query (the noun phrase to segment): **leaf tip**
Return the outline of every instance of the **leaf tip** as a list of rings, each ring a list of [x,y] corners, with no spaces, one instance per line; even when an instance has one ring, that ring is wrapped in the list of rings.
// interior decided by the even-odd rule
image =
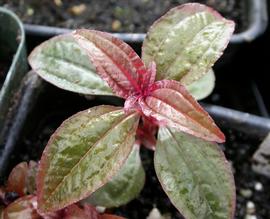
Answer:
[[[210,140],[210,137],[209,139],[203,138],[201,139],[204,139],[208,141],[211,141],[218,143],[224,143],[226,140],[226,136],[224,134],[214,122],[214,126],[215,128],[216,129],[212,130],[212,140]]]
[[[232,20],[230,20],[226,19],[226,21],[228,25],[231,29],[231,35],[235,30],[236,25],[235,22]]]
[[[226,138],[223,132],[219,130],[217,137],[218,137],[216,142],[219,143],[224,143],[226,140]]]

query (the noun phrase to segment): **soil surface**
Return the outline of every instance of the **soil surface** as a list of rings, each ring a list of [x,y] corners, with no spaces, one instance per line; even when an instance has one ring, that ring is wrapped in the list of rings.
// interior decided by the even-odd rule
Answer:
[[[115,99],[111,102],[107,99],[102,99],[98,98],[91,101],[87,100],[85,97],[64,91],[47,84],[45,88],[47,90],[42,92],[33,111],[29,116],[24,128],[24,132],[17,145],[16,153],[14,153],[10,162],[10,168],[22,160],[39,160],[43,149],[54,130],[60,125],[62,121],[78,111],[83,110],[95,105],[108,104],[121,105],[122,101]],[[270,211],[269,207],[270,197],[269,193],[270,189],[270,180],[253,172],[251,168],[251,157],[262,139],[252,139],[245,135],[231,130],[223,130],[228,138],[226,144],[221,145],[228,159],[232,162],[233,166],[237,190],[237,198],[236,219],[244,219],[248,212],[251,212],[257,216],[257,219],[263,219],[270,218]],[[120,208],[111,210],[120,215],[122,215],[130,219],[144,219],[149,213],[153,207],[157,207],[162,213],[171,215],[172,219],[183,219],[177,211],[171,204],[169,200],[163,192],[155,174],[153,166],[153,152],[147,150],[142,148],[141,152],[142,158],[146,173],[146,183],[145,187],[138,198],[134,200],[127,205]]]
[[[246,29],[248,24],[246,11],[247,9],[247,4],[245,0],[161,0],[102,0],[104,1],[96,0],[75,0],[71,1],[65,0],[38,0],[0,0],[0,4],[12,10],[26,23],[63,27],[72,29],[80,27],[95,29],[112,32],[145,32],[153,22],[171,8],[187,2],[197,2],[209,5],[219,11],[224,16],[235,21],[237,25],[236,32],[240,32]]]

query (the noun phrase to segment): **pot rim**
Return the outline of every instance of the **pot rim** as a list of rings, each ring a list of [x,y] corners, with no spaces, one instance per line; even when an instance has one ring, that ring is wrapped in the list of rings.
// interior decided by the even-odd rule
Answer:
[[[249,24],[246,30],[242,32],[233,35],[230,41],[230,43],[234,44],[238,44],[246,42],[250,42],[256,39],[256,38],[264,33],[266,29],[268,24],[267,5],[266,0],[246,0],[248,4],[248,16]],[[58,27],[30,24],[23,24],[27,35],[43,37],[49,38],[56,35],[67,33],[73,31],[70,29]],[[112,33],[114,36],[119,38],[126,42],[135,43],[142,43],[146,35],[145,33]]]

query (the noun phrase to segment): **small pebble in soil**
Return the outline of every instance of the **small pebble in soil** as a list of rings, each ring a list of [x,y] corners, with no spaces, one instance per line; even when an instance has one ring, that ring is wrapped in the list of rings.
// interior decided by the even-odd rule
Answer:
[[[122,25],[122,23],[118,20],[114,20],[112,23],[112,30],[115,31],[119,31],[121,29]]]
[[[55,5],[57,5],[59,7],[63,5],[62,0],[54,0]]]
[[[33,15],[34,13],[34,9],[30,7],[28,9],[27,7],[27,12],[26,13],[28,17],[29,15],[29,17]]]
[[[85,4],[78,4],[80,5],[75,5],[70,8],[69,11],[70,13],[76,16],[78,16],[82,14],[87,8]]]
[[[262,183],[258,182],[256,182],[254,186],[255,190],[258,191],[262,191],[263,190],[263,186]]]
[[[241,189],[240,192],[241,196],[243,196],[245,198],[250,198],[252,195],[252,190],[248,189]]]
[[[246,214],[245,219],[257,219],[257,216],[255,215],[247,215]]]
[[[247,210],[246,208],[247,215],[248,214],[254,214],[256,209],[255,206],[255,205],[252,201],[248,201],[246,205]]]

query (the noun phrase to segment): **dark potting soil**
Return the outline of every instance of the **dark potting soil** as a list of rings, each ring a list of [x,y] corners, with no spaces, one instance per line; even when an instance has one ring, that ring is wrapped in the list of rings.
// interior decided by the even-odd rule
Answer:
[[[71,1],[63,0],[38,0],[0,0],[0,4],[12,10],[26,23],[37,24],[62,27],[75,29],[81,27],[112,32],[146,32],[150,25],[158,18],[171,8],[180,4],[191,2],[197,2],[209,5],[219,11],[224,16],[235,21],[237,25],[236,32],[240,32],[246,29],[248,24],[247,12],[247,2],[244,0],[164,0],[105,0],[102,1],[98,0],[87,1],[89,0],[75,0]]]
[[[109,99],[99,98],[89,101],[85,97],[69,92],[61,90],[46,83],[45,90],[40,95],[34,109],[29,116],[24,128],[24,132],[17,144],[15,152],[10,162],[10,169],[16,164],[24,160],[39,160],[42,152],[50,136],[62,121],[78,111],[86,109],[95,105],[108,104],[121,105],[122,101],[115,99],[110,104]],[[255,210],[254,214],[260,219],[270,218],[270,210],[269,206],[270,198],[270,180],[253,172],[251,168],[251,157],[262,139],[252,139],[245,135],[231,130],[223,130],[227,137],[227,143],[221,146],[224,150],[227,158],[232,162],[237,189],[237,198],[236,219],[244,219],[246,214],[252,210],[247,210],[247,205],[255,204]],[[174,207],[173,207],[163,191],[157,179],[153,166],[153,152],[147,150],[142,148],[141,152],[143,163],[146,173],[146,183],[144,188],[139,197],[128,204],[117,209],[112,209],[113,212],[131,219],[145,219],[153,207],[157,207],[162,213],[171,215],[173,219],[183,219]]]

